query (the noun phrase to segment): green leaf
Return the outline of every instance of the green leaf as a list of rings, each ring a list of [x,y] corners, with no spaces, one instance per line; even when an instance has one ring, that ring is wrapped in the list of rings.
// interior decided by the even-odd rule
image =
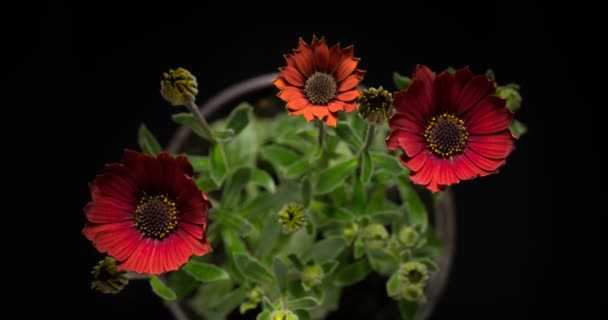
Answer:
[[[162,151],[162,149],[156,138],[154,136],[149,130],[146,125],[142,123],[139,128],[138,133],[138,143],[140,148],[142,152],[146,153],[155,157]]]
[[[436,262],[433,260],[427,257],[421,257],[423,258],[419,258],[419,261],[425,265],[426,265],[429,270],[429,271],[434,272],[439,270],[439,268]]]
[[[212,132],[214,137],[217,142],[222,143],[226,143],[230,141],[234,138],[235,134],[233,130],[231,129],[228,129],[224,130],[215,130]]]
[[[407,320],[413,320],[415,319],[418,308],[418,302],[413,302],[403,299],[402,298],[399,302],[399,306],[402,317],[402,319]]]
[[[219,189],[218,188],[217,184],[212,180],[210,176],[210,172],[204,172],[200,174],[200,175],[195,181],[199,188],[205,192],[209,192],[215,190]]]
[[[176,299],[176,295],[174,291],[164,284],[158,277],[154,276],[151,276],[149,282],[153,292],[158,296],[165,300],[170,301],[172,301]]]
[[[358,163],[358,159],[350,159],[334,165],[322,171],[320,174],[318,182],[316,186],[316,193],[320,194],[324,194],[329,192],[333,190],[344,183],[344,181],[352,172],[356,168]]]
[[[266,146],[262,147],[261,151],[261,155],[263,158],[279,167],[287,167],[302,158],[293,151],[283,146],[271,144]]]
[[[232,209],[240,203],[240,196],[245,186],[249,181],[252,174],[251,168],[242,167],[238,169],[231,174],[226,181],[222,196],[222,201],[221,203],[223,208]]]
[[[403,217],[402,213],[396,210],[384,210],[386,211],[382,211],[374,213],[373,212],[372,221],[374,223],[381,223],[379,224],[389,225],[396,222],[402,221]]]
[[[219,220],[222,222],[224,226],[234,231],[238,234],[244,236],[249,234],[255,227],[250,223],[248,219],[245,218],[238,214],[236,214],[232,211],[222,211],[218,216]]]
[[[487,69],[486,74],[485,72],[485,76],[489,78],[490,80],[494,81],[496,80],[494,71],[492,70],[494,69]]]
[[[371,156],[373,164],[394,175],[400,175],[405,172],[405,168],[402,166],[397,157],[388,154],[377,152],[371,152]]]
[[[393,273],[389,279],[386,284],[386,288],[387,294],[390,297],[398,297],[400,294],[400,284],[399,275],[398,271]]]
[[[393,75],[393,80],[396,87],[401,90],[406,89],[408,88],[411,83],[412,80],[408,77],[402,75],[396,72],[394,72]]]
[[[274,273],[278,283],[279,288],[281,295],[285,296],[287,291],[288,271],[287,267],[280,258],[276,257],[275,257],[273,261],[273,265]]]
[[[226,124],[226,128],[233,129],[234,135],[238,135],[244,128],[246,128],[250,121],[252,114],[253,107],[248,103],[241,103],[234,109],[232,111],[228,117]]]
[[[308,159],[304,158],[292,164],[287,167],[284,173],[287,178],[294,179],[300,176],[304,173],[310,169],[310,165],[311,165]]]
[[[334,281],[334,285],[339,286],[348,286],[358,282],[364,279],[372,270],[367,260],[361,260],[345,267],[338,272]]]
[[[167,283],[166,281],[167,286],[171,288],[175,293],[177,299],[182,299],[196,288],[199,284],[195,281],[193,281],[192,277],[182,269],[172,272],[168,276]]]
[[[301,183],[302,191],[302,203],[304,208],[308,208],[309,207],[311,203],[312,197],[311,183],[309,178],[305,177],[302,181]]]
[[[382,274],[390,273],[397,269],[399,264],[399,259],[395,256],[390,253],[385,249],[368,249],[367,254],[368,258],[373,269]]]
[[[295,310],[294,312],[295,314],[298,318],[298,320],[311,320],[311,317],[308,311],[301,309],[299,310]]]
[[[240,303],[244,300],[246,296],[246,292],[244,288],[245,287],[241,287],[228,293],[222,297],[222,300],[217,304],[211,307],[210,310],[213,313],[224,317],[233,310],[238,307]]]
[[[358,259],[364,256],[365,254],[365,245],[363,241],[361,236],[358,236],[355,241],[354,244],[354,252],[353,254],[355,259]]]
[[[353,214],[357,216],[364,215],[366,212],[366,196],[365,189],[361,180],[356,179],[353,185],[352,200],[352,206]]]
[[[236,253],[234,257],[237,267],[242,274],[254,281],[265,284],[272,284],[274,281],[274,277],[270,271],[254,258],[245,253]]]
[[[260,187],[261,187],[265,188],[268,192],[273,193],[277,192],[276,191],[276,185],[272,177],[265,171],[260,169],[254,168],[251,177],[251,182]]]
[[[204,172],[209,170],[209,159],[207,156],[203,156],[187,155],[188,160],[189,160],[193,167],[195,173],[196,172]]]
[[[373,165],[370,153],[366,149],[366,151],[362,153],[362,159],[361,157],[362,162],[361,167],[361,179],[363,183],[370,183],[373,172]]]
[[[288,308],[293,310],[304,309],[311,309],[319,305],[320,303],[319,301],[312,297],[305,297],[297,299],[291,300],[290,299],[287,303]]]
[[[522,122],[517,120],[513,120],[512,124],[510,125],[510,129],[514,136],[519,139],[519,138],[527,132],[527,127]]]
[[[191,113],[178,113],[172,115],[172,120],[178,124],[191,128],[197,135],[207,140],[211,139],[199,124]]]
[[[415,190],[411,186],[408,182],[409,187],[410,186],[408,190],[401,190],[405,195],[406,206],[408,214],[408,220],[409,224],[413,225],[417,225],[421,227],[421,231],[424,232],[428,229],[428,220],[427,211],[424,205]]]
[[[496,95],[505,99],[506,99],[506,107],[513,112],[517,111],[521,106],[522,98],[519,92],[519,85],[515,84],[508,84],[506,85],[497,87]]]
[[[237,253],[247,252],[246,246],[241,239],[237,236],[235,232],[231,229],[224,228],[222,231],[222,240],[229,256],[233,255]]]
[[[227,173],[227,164],[225,154],[223,149],[223,145],[218,143],[212,146],[210,157],[210,176],[217,186],[221,185]]]
[[[252,300],[248,300],[243,302],[242,302],[240,306],[239,307],[239,312],[241,315],[246,313],[249,309],[250,310],[257,308],[258,302],[250,301]]]
[[[184,266],[183,269],[194,278],[200,281],[205,282],[209,282],[221,280],[225,280],[229,279],[228,273],[222,269],[214,265],[200,262],[191,261]]]
[[[323,263],[321,267],[322,267],[325,278],[326,277],[332,274],[338,266],[339,264],[340,263],[336,260],[330,260],[330,261]]]
[[[269,310],[264,310],[264,311],[258,314],[256,318],[256,320],[271,320],[271,311]]]
[[[313,244],[305,256],[305,261],[309,259],[309,258],[313,258],[317,263],[321,264],[329,261],[337,257],[345,248],[346,244],[343,238],[339,237],[331,237],[319,241]]]
[[[336,134],[354,151],[361,149],[362,142],[349,123],[345,121],[339,121],[335,129]]]

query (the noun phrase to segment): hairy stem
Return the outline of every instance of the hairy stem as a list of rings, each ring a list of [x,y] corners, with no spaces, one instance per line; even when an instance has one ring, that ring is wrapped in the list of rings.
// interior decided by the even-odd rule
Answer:
[[[214,143],[216,142],[214,137],[210,126],[201,112],[198,107],[194,102],[190,102],[186,104],[186,106],[193,115],[196,120],[208,136],[211,142]]]
[[[375,125],[370,124],[368,127],[365,143],[363,144],[359,153],[361,154],[369,149],[369,148],[373,142],[373,141],[375,134]]]

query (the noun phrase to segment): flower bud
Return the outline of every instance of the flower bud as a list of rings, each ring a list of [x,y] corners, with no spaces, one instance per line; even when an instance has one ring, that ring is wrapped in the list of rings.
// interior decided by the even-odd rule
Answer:
[[[297,203],[287,203],[279,212],[279,222],[282,226],[285,232],[292,233],[298,230],[306,223],[306,219],[305,212],[303,206]]]
[[[91,272],[93,279],[91,284],[91,288],[107,294],[110,293],[115,294],[121,291],[128,283],[128,279],[125,271],[119,271],[116,267],[116,260],[110,257],[106,257],[95,266]]]
[[[380,249],[384,247],[389,236],[388,232],[384,226],[380,224],[372,224],[367,226],[363,234],[363,239],[365,246],[369,249]]]
[[[357,100],[357,105],[360,116],[370,124],[376,125],[383,123],[392,113],[392,94],[381,86],[378,89],[374,88],[363,90]]]
[[[417,230],[413,227],[404,227],[400,230],[399,235],[399,241],[405,246],[410,248],[415,246],[419,240],[420,239],[420,235]]]
[[[161,94],[165,100],[166,100],[174,106],[186,105],[188,103],[194,102],[198,91],[198,86],[196,77],[187,70],[182,68],[177,68],[176,70],[170,69],[168,73],[163,73],[163,78],[161,81]]]

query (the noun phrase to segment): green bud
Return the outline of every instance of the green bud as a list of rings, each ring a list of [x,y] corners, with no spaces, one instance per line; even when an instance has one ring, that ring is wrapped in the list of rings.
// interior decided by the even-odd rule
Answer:
[[[418,231],[413,227],[404,227],[400,230],[398,238],[401,243],[407,247],[411,248],[415,246],[418,242],[420,238],[420,235]]]
[[[115,294],[121,291],[128,283],[128,279],[125,271],[119,271],[116,267],[116,260],[110,257],[106,257],[95,266],[91,272],[93,279],[91,284],[91,288],[107,294]]]
[[[362,91],[357,100],[357,107],[362,118],[366,120],[370,124],[376,125],[385,122],[392,113],[392,94],[381,86],[378,88],[370,88]]]
[[[417,261],[410,261],[401,265],[399,271],[399,276],[400,282],[404,285],[411,286],[411,285],[424,287],[429,277],[428,268],[423,264]]]
[[[369,249],[380,249],[384,247],[388,238],[389,238],[389,234],[385,227],[381,224],[372,224],[367,226],[363,234],[363,239],[365,246]]]
[[[287,203],[279,212],[279,222],[282,226],[284,231],[292,233],[300,229],[306,222],[306,217],[305,212],[303,206],[297,203]]]
[[[503,98],[507,100],[506,103],[506,107],[513,112],[517,111],[521,107],[522,99],[521,95],[519,93],[519,86],[515,84],[508,84],[506,85],[497,87],[496,95]]]
[[[404,299],[410,301],[414,302],[419,301],[424,301],[425,299],[423,288],[419,286],[404,286],[402,290],[402,295]]]
[[[178,68],[175,70],[170,69],[168,73],[163,73],[163,77],[161,81],[161,89],[160,91],[163,98],[174,106],[181,106],[195,101],[195,98],[198,93],[198,86],[196,78],[187,70],[182,68]]]
[[[302,280],[308,287],[312,287],[321,284],[324,277],[324,272],[321,266],[315,263],[313,264],[309,264],[305,266],[301,274]]]
[[[358,233],[359,228],[357,224],[356,223],[352,223],[344,229],[343,234],[345,238],[348,245],[352,244],[353,241],[356,237]]]
[[[271,320],[297,320],[298,318],[292,311],[288,310],[276,310],[278,311],[274,311],[271,315]]]

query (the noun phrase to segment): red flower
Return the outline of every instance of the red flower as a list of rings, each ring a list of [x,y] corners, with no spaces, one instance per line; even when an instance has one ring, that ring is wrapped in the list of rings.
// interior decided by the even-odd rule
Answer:
[[[207,224],[207,213],[211,205],[207,197],[191,179],[193,168],[187,159],[181,155],[175,158],[164,152],[160,153],[157,158],[129,150],[125,150],[122,164],[108,164],[90,185],[92,200],[83,208],[87,219],[83,233],[100,252],[106,252],[118,260],[118,269],[145,274],[159,274],[177,269],[187,261],[192,254],[203,255],[211,251],[210,245],[205,235]]]
[[[356,110],[355,100],[359,95],[358,85],[363,78],[365,71],[356,68],[360,59],[354,57],[353,46],[340,49],[340,43],[328,48],[324,36],[320,40],[314,35],[310,46],[300,37],[298,48],[291,54],[285,55],[287,66],[279,70],[283,73],[273,82],[280,91],[278,97],[285,101],[290,115],[299,115],[303,114],[308,122],[315,118],[324,119],[328,125],[335,127],[339,111],[351,112]]]
[[[466,66],[452,74],[445,71],[436,77],[426,66],[418,65],[413,73],[413,80],[408,89],[397,92],[394,99],[395,114],[389,120],[391,132],[386,141],[390,150],[402,149],[401,162],[412,171],[410,178],[414,183],[426,186],[430,190],[434,192],[442,191],[448,186],[469,179],[497,172],[499,167],[505,164],[505,158],[513,151],[515,139],[509,128],[514,116],[505,106],[505,100],[495,95],[496,90],[494,82],[482,75],[474,76]]]

